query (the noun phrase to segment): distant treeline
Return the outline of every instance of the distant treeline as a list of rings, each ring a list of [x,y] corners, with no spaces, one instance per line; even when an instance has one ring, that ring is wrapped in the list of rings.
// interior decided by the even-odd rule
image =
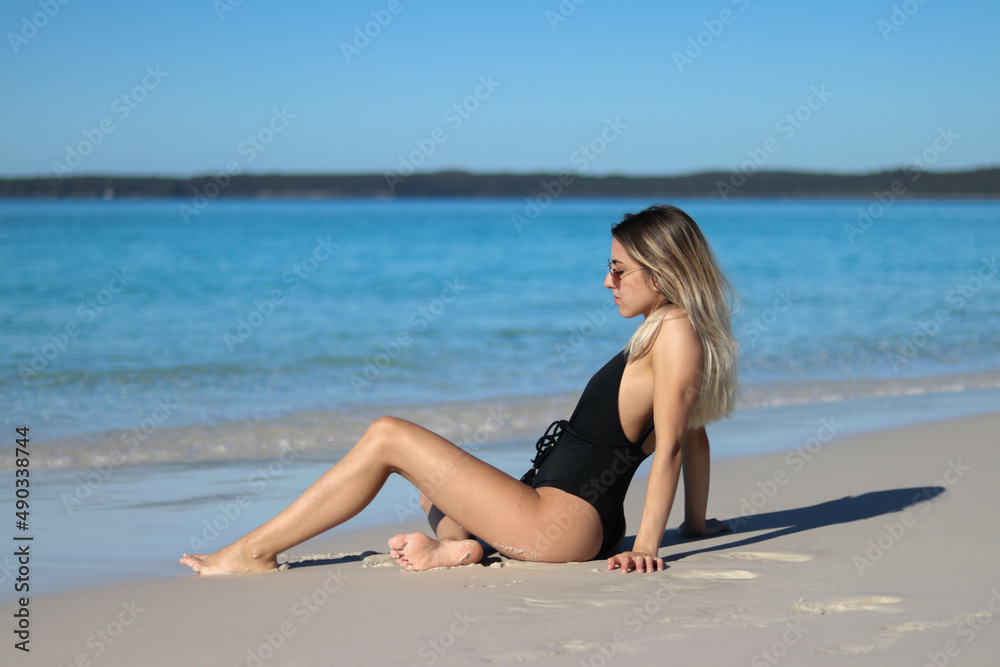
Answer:
[[[158,198],[191,199],[193,205],[218,198],[432,198],[436,197],[525,198],[547,201],[547,197],[661,199],[679,197],[717,198],[725,200],[739,198],[821,198],[889,196],[900,197],[950,197],[991,198],[1000,196],[1000,167],[962,172],[892,171],[853,175],[771,171],[755,172],[713,172],[664,177],[588,176],[567,173],[493,174],[452,171],[403,175],[393,172],[382,174],[282,175],[209,175],[190,178],[116,176],[92,176],[0,179],[0,198],[114,198],[135,199]]]

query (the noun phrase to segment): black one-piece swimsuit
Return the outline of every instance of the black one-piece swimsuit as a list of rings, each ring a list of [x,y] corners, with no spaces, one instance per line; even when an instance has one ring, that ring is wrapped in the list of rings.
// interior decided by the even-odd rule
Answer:
[[[637,468],[647,456],[642,450],[642,445],[653,429],[653,423],[649,424],[636,442],[630,441],[623,431],[619,410],[619,390],[626,362],[624,351],[613,358],[590,379],[562,435],[536,473],[531,487],[555,487],[585,500],[597,510],[603,526],[603,539],[598,559],[612,556],[625,534],[624,499],[629,485]]]

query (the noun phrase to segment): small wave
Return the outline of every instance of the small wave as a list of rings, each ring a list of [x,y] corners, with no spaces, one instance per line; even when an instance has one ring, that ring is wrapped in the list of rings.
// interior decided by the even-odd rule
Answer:
[[[377,409],[372,407],[353,410],[324,410],[300,412],[273,419],[244,420],[213,424],[192,424],[175,427],[162,427],[146,433],[135,430],[112,430],[33,443],[33,465],[45,468],[68,469],[95,468],[97,472],[119,466],[131,466],[241,460],[338,459],[357,441],[375,418],[388,414],[413,421],[472,451],[523,439],[527,449],[553,419],[570,416],[576,396],[562,395],[444,403]],[[4,459],[3,466],[10,469],[14,460]]]
[[[818,380],[761,384],[749,384],[742,387],[742,407],[752,408],[785,406],[835,402],[867,398],[920,395],[949,392],[958,392],[973,389],[1000,387],[1000,372],[955,376],[934,376],[893,379],[858,378],[839,380]]]

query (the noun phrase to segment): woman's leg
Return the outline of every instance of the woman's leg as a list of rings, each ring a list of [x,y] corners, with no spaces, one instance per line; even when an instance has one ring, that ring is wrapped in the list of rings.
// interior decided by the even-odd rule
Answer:
[[[421,493],[419,502],[421,507],[427,515],[429,525],[437,537],[442,540],[465,540],[472,539],[475,537],[459,525],[452,519],[448,517],[423,493]]]
[[[187,555],[180,561],[201,573],[248,572],[275,569],[277,555],[353,517],[371,502],[391,472],[396,472],[410,481],[452,520],[513,558],[562,562],[592,558],[601,544],[601,523],[596,511],[587,502],[556,489],[532,489],[428,430],[404,420],[384,417],[372,424],[353,449],[280,514],[236,542],[211,555]],[[413,563],[418,563],[422,546],[412,544]]]

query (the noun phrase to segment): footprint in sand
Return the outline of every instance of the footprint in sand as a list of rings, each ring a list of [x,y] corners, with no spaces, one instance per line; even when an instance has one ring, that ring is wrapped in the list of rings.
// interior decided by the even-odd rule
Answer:
[[[796,611],[802,613],[816,614],[837,613],[852,611],[870,611],[888,613],[901,612],[900,608],[891,606],[901,602],[902,598],[890,596],[867,596],[869,597],[846,598],[821,602],[807,602],[801,601],[792,608]]]
[[[882,638],[870,644],[862,645],[848,645],[816,648],[816,652],[822,655],[832,655],[855,656],[884,650],[890,647],[895,643],[891,638]]]
[[[687,579],[728,580],[740,580],[753,579],[758,576],[751,572],[744,570],[712,571],[703,570],[689,570],[685,571],[671,572],[672,578]]]
[[[898,636],[908,633],[934,631],[957,626],[973,618],[989,617],[989,614],[973,613],[958,616],[952,619],[944,621],[912,621],[882,626],[882,634],[870,644],[864,645],[849,645],[818,648],[817,653],[824,654],[857,655],[887,648],[895,643]],[[898,598],[891,598],[898,601]]]
[[[911,632],[918,632],[930,630],[934,630],[951,627],[955,627],[971,620],[979,620],[984,619],[988,624],[990,616],[989,612],[985,613],[981,613],[964,614],[947,621],[913,621],[899,624],[883,626],[883,630],[888,632],[901,634]]]
[[[955,621],[937,622],[929,622],[913,621],[900,624],[883,626],[883,630],[894,633],[918,632],[922,631],[939,629],[957,625],[959,621]]]
[[[524,598],[523,601],[524,605],[530,607],[555,608],[566,608],[571,606],[569,603],[563,602],[536,599],[528,598]]]
[[[498,654],[484,657],[488,662],[501,664],[506,663],[523,663],[534,660],[550,658],[572,654],[578,654],[585,651],[592,652],[600,649],[601,644],[591,641],[579,639],[571,639],[558,642],[550,648],[533,651],[527,651],[515,653]]]
[[[845,598],[823,602],[807,602],[801,601],[792,608],[797,612],[811,614],[821,614],[863,611],[886,613],[903,612],[901,608],[892,605],[902,602],[902,598],[891,596],[868,596],[864,597]],[[820,647],[816,649],[819,654],[848,655],[861,655],[886,649],[895,644],[894,636],[884,634],[876,637],[869,644],[851,644],[836,646]]]
[[[780,562],[806,562],[813,559],[812,555],[794,553],[772,552],[732,552],[716,554],[718,557],[739,560],[766,560]]]

